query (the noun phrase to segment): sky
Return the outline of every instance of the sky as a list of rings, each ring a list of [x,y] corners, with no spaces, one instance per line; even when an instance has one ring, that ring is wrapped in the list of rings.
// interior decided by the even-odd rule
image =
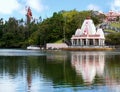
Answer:
[[[79,11],[88,10],[95,10],[103,12],[105,12],[105,13],[109,11],[110,10],[116,11],[120,11],[120,0],[0,0],[0,18],[3,18],[3,20],[7,20],[11,17],[13,17],[17,19],[22,19],[20,18],[26,19],[25,13],[26,15],[26,9],[24,8],[29,6],[31,8],[33,16],[33,18],[38,19],[41,15],[42,19],[44,19],[52,16],[54,12],[58,12],[62,10],[66,10],[67,11],[75,9]]]

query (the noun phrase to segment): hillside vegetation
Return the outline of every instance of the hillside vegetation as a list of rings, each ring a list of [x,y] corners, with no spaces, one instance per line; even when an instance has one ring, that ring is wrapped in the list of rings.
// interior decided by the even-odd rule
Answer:
[[[120,28],[120,22],[112,22],[111,21],[110,26],[118,28]]]
[[[7,48],[18,48],[25,47],[29,45],[39,45],[44,46],[47,44],[45,43],[59,42],[63,41],[64,37],[66,41],[69,41],[71,37],[75,32],[77,28],[80,28],[83,22],[86,17],[90,17],[92,18],[96,26],[97,25],[103,22],[100,20],[102,19],[106,16],[102,15],[95,15],[93,11],[76,11],[78,10],[64,11],[65,10],[58,12],[54,12],[52,17],[51,17],[44,19],[43,20],[40,16],[38,21],[33,20],[30,24],[26,24],[24,20],[22,19],[18,20],[13,17],[10,17],[9,20],[4,22],[3,18],[0,19],[0,47]],[[110,41],[109,38],[108,41]]]

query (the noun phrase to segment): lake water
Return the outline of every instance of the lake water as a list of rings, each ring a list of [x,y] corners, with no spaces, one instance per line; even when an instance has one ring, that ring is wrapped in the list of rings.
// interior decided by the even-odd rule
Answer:
[[[79,51],[74,52],[68,51],[44,51],[26,50],[6,49],[0,49],[0,92],[120,92],[120,52],[118,51],[97,51],[85,52]]]

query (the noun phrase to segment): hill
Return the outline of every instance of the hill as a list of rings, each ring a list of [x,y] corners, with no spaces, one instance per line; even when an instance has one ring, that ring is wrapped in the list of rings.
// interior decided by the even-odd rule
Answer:
[[[86,19],[87,17],[91,17],[91,18],[94,22],[95,25],[101,24],[102,23],[102,19],[106,16],[102,15],[98,15],[96,14],[92,11],[78,11],[74,9],[75,10],[65,11],[63,10],[58,12],[54,12],[52,16],[53,17],[51,17],[44,19],[43,19],[40,17],[38,21],[33,20],[28,24],[25,23],[23,19],[18,20],[14,18],[9,18],[9,20],[4,23],[2,17],[0,20],[0,47],[9,48],[18,48],[25,47],[29,45],[40,45],[45,46],[47,42],[48,43],[53,43],[59,40],[65,39],[63,40],[69,44],[71,43],[69,42],[71,37],[75,32],[77,28],[81,27],[82,24],[85,18]],[[102,24],[104,28],[105,27],[106,27],[105,31],[106,30],[110,31],[111,30],[119,31],[119,24]]]
[[[110,22],[106,23],[101,23],[100,26],[102,26],[103,30],[104,28],[105,33],[111,33],[120,32],[120,22]]]

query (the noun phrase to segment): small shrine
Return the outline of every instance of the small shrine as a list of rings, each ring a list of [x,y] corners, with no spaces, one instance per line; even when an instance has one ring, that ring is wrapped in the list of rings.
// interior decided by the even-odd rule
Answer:
[[[77,29],[74,35],[72,35],[71,40],[72,45],[73,47],[77,46],[75,47],[80,46],[78,47],[82,46],[83,48],[83,46],[92,47],[93,46],[94,47],[95,46],[100,47],[105,45],[105,38],[104,33],[102,29],[103,28],[96,28],[94,24],[92,19],[88,18],[86,19],[85,19],[81,27],[81,29],[79,28]]]

